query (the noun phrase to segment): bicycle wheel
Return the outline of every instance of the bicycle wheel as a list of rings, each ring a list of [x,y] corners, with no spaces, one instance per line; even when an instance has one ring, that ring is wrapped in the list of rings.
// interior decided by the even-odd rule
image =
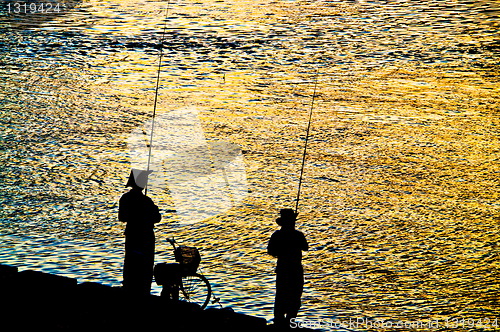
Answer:
[[[197,304],[203,309],[208,305],[211,295],[211,287],[209,281],[201,274],[197,273],[185,276],[182,276],[182,280],[179,295],[179,300]]]

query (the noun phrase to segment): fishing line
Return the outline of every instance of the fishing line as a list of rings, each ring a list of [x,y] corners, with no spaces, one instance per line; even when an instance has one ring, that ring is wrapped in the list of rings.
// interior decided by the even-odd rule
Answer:
[[[162,64],[163,52],[163,44],[165,37],[167,27],[167,23],[169,15],[170,4],[170,0],[168,0],[167,2],[166,15],[165,13],[164,25],[162,35],[160,42],[159,57],[157,73],[155,93],[152,120],[151,131],[149,143],[148,161],[147,166],[147,170],[149,173],[152,151],[153,139],[155,120],[159,90],[159,86],[161,69]],[[146,195],[148,187],[146,182],[145,193]]]
[[[308,124],[306,132],[306,136],[303,155],[302,159],[302,163],[300,175],[299,180],[297,196],[296,200],[295,213],[298,213],[298,208],[300,197],[301,186],[303,177],[304,170],[307,151],[307,147],[309,136],[311,124],[312,116],[314,105],[316,94],[317,85],[318,79],[318,68],[316,68],[315,80],[314,89],[309,116]]]

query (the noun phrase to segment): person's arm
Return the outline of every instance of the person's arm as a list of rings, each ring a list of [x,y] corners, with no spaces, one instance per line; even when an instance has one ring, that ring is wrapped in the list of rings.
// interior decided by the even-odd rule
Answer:
[[[302,248],[300,248],[304,251],[308,251],[309,247],[307,240],[305,237],[306,236],[302,233],[301,232],[302,236]]]
[[[119,203],[118,220],[124,222],[128,222],[129,220],[130,213],[129,210],[130,205],[126,203],[124,198],[123,195],[120,199]]]
[[[147,206],[147,212],[146,216],[148,216],[148,219],[153,223],[157,223],[161,221],[162,217],[159,211],[159,209],[157,205],[152,201],[152,199],[146,196],[143,196],[147,198],[147,203],[146,208]]]
[[[153,205],[154,207],[152,213],[153,211],[153,215],[152,217],[153,223],[157,223],[161,221],[162,217],[159,211],[159,207],[154,204]]]
[[[268,243],[267,250],[268,254],[274,257],[278,257],[277,256],[276,239],[275,234],[273,234],[270,239]]]

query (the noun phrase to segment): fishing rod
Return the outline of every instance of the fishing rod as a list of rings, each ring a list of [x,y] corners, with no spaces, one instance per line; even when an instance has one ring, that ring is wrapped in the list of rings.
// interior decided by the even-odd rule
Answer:
[[[150,137],[149,144],[148,148],[149,148],[148,156],[147,171],[149,174],[152,151],[154,129],[156,113],[159,90],[160,76],[162,63],[163,53],[163,44],[165,37],[167,27],[167,23],[169,15],[170,4],[170,0],[168,0],[167,5],[165,17],[163,30],[160,42],[159,53],[159,57],[157,73],[156,82],[155,94],[152,118],[151,132]],[[145,193],[146,195],[148,187],[146,182]]]
[[[297,196],[296,200],[295,213],[298,213],[298,208],[300,197],[301,187],[303,176],[304,170],[307,151],[307,147],[309,136],[311,124],[312,116],[314,105],[316,94],[317,85],[318,79],[318,68],[316,68],[314,90],[312,98],[311,106],[309,114],[308,126],[307,126],[305,143],[304,148],[302,160],[301,172],[300,173],[298,189]]]

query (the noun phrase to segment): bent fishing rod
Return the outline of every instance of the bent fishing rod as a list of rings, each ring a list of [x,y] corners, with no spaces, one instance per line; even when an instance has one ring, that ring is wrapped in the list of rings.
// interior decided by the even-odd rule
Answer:
[[[154,104],[153,109],[151,130],[149,142],[148,147],[149,150],[148,155],[147,171],[149,174],[152,151],[153,139],[155,121],[157,105],[159,90],[160,76],[162,64],[163,52],[163,43],[164,43],[167,26],[167,22],[169,17],[170,0],[168,0],[164,22],[163,30],[160,41],[159,52],[159,57],[157,73],[156,82]],[[146,182],[145,193],[146,195],[148,187]]]
[[[307,147],[310,131],[311,124],[314,105],[316,94],[318,78],[318,68],[316,68],[315,81],[314,86],[314,90],[312,98],[311,106],[309,114],[308,126],[307,126],[305,142],[302,160],[302,164],[300,174],[298,188],[297,196],[296,200],[295,213],[298,213],[298,208],[300,197],[301,187],[303,176],[304,170],[307,151]]]

